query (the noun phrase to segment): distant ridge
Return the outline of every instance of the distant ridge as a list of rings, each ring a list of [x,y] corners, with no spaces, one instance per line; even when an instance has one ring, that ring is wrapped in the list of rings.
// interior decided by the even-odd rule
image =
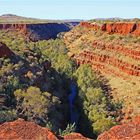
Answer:
[[[105,21],[117,22],[117,21],[122,22],[120,21],[125,22],[133,22],[140,21],[140,19],[138,18],[125,19],[125,18],[114,17],[112,18],[97,18],[89,20],[89,21],[93,21],[97,22],[95,21],[100,22],[102,21],[103,23],[104,21],[107,22]]]
[[[13,17],[14,15],[14,17],[18,15],[10,14],[4,14],[0,16],[5,17]]]
[[[0,23],[4,24],[5,23],[12,23],[10,24],[15,23],[28,23],[26,24],[31,23],[57,23],[72,22],[80,22],[83,20],[76,19],[72,19],[66,20],[68,19],[60,20],[56,20],[42,19],[32,18],[19,16],[14,14],[4,14],[0,16]]]

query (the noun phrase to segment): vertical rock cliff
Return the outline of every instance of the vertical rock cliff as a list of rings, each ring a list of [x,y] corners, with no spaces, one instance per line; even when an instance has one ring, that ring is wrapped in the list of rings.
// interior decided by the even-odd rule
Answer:
[[[11,31],[13,30],[24,34],[28,37],[29,37],[30,40],[35,41],[42,40],[55,39],[60,32],[65,32],[69,31],[72,27],[78,24],[77,22],[70,22],[68,23],[45,23],[29,24],[0,24],[0,30],[7,30]]]

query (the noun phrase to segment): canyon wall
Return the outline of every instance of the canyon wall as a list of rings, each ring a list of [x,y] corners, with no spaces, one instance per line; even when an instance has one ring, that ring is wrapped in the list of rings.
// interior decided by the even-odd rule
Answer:
[[[68,23],[49,23],[33,24],[0,24],[0,30],[19,31],[17,32],[23,33],[28,37],[29,37],[30,40],[34,41],[43,40],[54,39],[56,38],[58,33],[62,32],[66,32],[68,31],[74,26],[78,24],[77,22],[72,22]]]
[[[130,34],[138,36],[140,35],[140,23],[124,23],[126,22],[122,23],[121,22],[119,23],[120,22],[116,23],[118,22],[114,23],[116,22],[112,23],[107,23],[101,24],[93,23],[85,22],[81,22],[80,25],[81,26],[89,28],[95,30],[99,30],[110,33],[110,34],[114,34],[116,33],[124,35]]]
[[[140,49],[135,49],[133,46],[133,49],[126,47],[123,45],[115,45],[110,42],[111,43],[106,43],[103,41],[93,41],[91,45],[92,52],[91,50],[87,51],[82,51],[78,54],[76,55],[75,53],[74,57],[78,65],[87,63],[91,65],[93,69],[102,73],[111,74],[116,75],[116,76],[121,78],[124,79],[128,78],[127,76],[125,77],[124,78],[123,73],[126,75],[140,77],[140,66],[137,64],[130,63],[129,59],[134,61],[138,63],[140,60]],[[81,26],[89,29],[89,31],[93,30],[97,31],[98,30],[102,30],[103,32],[107,32],[111,34],[115,34],[116,33],[124,35],[131,34],[140,36],[140,24],[136,23],[109,23],[101,24],[85,22],[81,22],[80,25]],[[122,57],[126,59],[124,60],[121,58],[117,58],[117,56],[112,56],[108,55],[109,52],[112,52],[112,55],[114,54],[118,54]],[[95,49],[96,50],[97,50],[101,52],[101,53],[96,53]],[[101,54],[103,53],[107,53],[105,54]],[[121,72],[121,73],[119,72],[120,70]]]
[[[118,74],[112,69],[108,69],[108,65],[110,65],[116,68],[122,72],[127,74],[129,75],[136,76],[140,77],[140,67],[138,66],[133,65],[135,64],[131,64],[127,62],[125,62],[114,57],[109,56],[100,54],[100,55],[97,54],[93,52],[88,51],[84,51],[82,52],[78,55],[75,57],[73,58],[75,58],[78,65],[82,64],[86,64],[87,63],[91,65],[92,65],[93,69],[98,71],[102,73],[102,72],[109,73],[107,72],[112,73],[118,77],[120,77],[124,79],[126,78],[124,77],[122,77],[118,72]]]

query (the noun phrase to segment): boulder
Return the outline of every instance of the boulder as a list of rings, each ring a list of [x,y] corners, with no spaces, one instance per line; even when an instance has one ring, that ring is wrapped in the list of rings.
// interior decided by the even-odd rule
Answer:
[[[18,119],[18,120],[11,122],[7,122],[0,125],[0,139],[5,140],[11,139],[18,140],[26,140],[24,139],[37,140],[41,139],[48,140],[58,140],[58,138],[48,129],[44,127],[42,127],[38,125],[33,122],[29,122],[25,121],[22,119]]]
[[[136,117],[133,121],[125,124],[119,125],[113,127],[108,131],[107,131],[100,135],[99,136],[97,140],[133,140],[131,139],[136,140],[140,140],[140,117]]]

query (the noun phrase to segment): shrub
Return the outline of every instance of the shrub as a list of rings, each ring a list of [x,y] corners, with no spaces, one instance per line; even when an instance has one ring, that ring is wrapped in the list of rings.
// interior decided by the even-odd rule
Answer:
[[[98,119],[95,123],[92,124],[93,130],[96,134],[99,134],[109,129],[114,125],[115,125],[114,120],[111,119],[113,118],[100,118],[102,119]]]
[[[75,132],[76,128],[75,123],[71,124],[68,124],[65,130],[61,131],[63,130],[59,129],[59,135],[64,136],[73,132]]]
[[[16,119],[17,117],[16,111],[14,110],[1,110],[0,113],[0,123],[2,123],[6,121],[12,121]]]
[[[38,117],[42,119],[46,117],[46,115],[49,111],[49,107],[51,106],[50,101],[49,99],[51,95],[49,94],[51,93],[46,92],[42,93],[39,88],[35,87],[30,87],[26,90],[23,90],[19,89],[14,92],[15,98],[16,96],[17,104],[17,108],[18,110],[22,110],[23,111],[18,113],[23,113],[24,115],[28,117],[28,119],[33,118],[34,116]]]
[[[109,116],[109,113],[108,106],[110,106],[108,103],[108,99],[105,94],[101,87],[102,87],[103,83],[98,79],[98,75],[97,74],[93,72],[92,68],[88,65],[81,65],[77,70],[74,75],[77,80],[78,88],[79,86],[79,91],[78,95],[79,105],[81,109],[81,123],[84,122],[85,122],[85,128],[81,128],[86,130],[84,130],[85,135],[87,135],[91,136],[90,127],[92,127],[92,134],[99,134],[105,130],[109,129],[114,123],[115,122],[113,118],[114,117]],[[87,130],[88,130],[90,134],[87,134]]]

